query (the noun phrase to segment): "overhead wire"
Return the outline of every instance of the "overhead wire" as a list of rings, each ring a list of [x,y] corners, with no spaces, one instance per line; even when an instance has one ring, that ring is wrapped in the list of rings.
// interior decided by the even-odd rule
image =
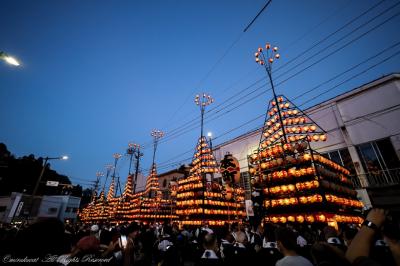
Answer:
[[[373,28],[373,30],[387,22],[387,21],[392,19],[393,18],[399,14],[397,14],[393,16],[387,20],[383,23],[382,23],[376,27]],[[380,1],[379,3],[368,9],[368,11],[374,8],[383,2],[384,1]],[[264,78],[260,79],[254,83],[253,87],[256,83],[257,84],[263,80],[265,80],[265,76]],[[332,35],[337,33],[340,30],[336,30]],[[238,93],[237,94],[239,95],[244,91],[242,90]],[[232,96],[227,100],[227,101],[232,99]],[[217,110],[218,112],[216,113],[221,112],[221,110]],[[187,127],[187,123],[183,126]],[[360,14],[357,18],[361,17],[361,15]],[[208,112],[212,111],[211,110],[211,109],[207,111]],[[185,151],[185,154],[189,152],[191,151],[187,151],[186,153]],[[214,110],[217,108],[215,107],[216,108],[211,108]],[[364,33],[366,34],[370,32],[369,30],[367,33]],[[217,105],[219,106],[223,105],[221,104]],[[262,94],[266,93],[267,92],[263,92]],[[251,86],[247,87],[249,88],[250,87],[251,89]],[[311,67],[310,65],[308,68]],[[284,80],[286,81],[289,79]],[[260,95],[255,96],[257,97]],[[364,11],[363,15],[365,13]],[[362,36],[360,37],[359,38],[363,37]],[[281,69],[283,67],[282,65]],[[297,75],[299,74],[298,72]],[[254,96],[253,99],[255,98]],[[240,125],[239,128],[241,127]],[[364,36],[366,35],[362,35]],[[326,37],[325,39],[327,39]],[[285,65],[287,65],[286,63]],[[226,111],[225,113],[227,113]],[[220,117],[219,115],[218,117]],[[193,129],[192,127],[191,129]]]
[[[363,33],[352,39],[343,45],[314,62],[298,71],[287,78],[281,81],[274,86],[277,87],[281,85],[287,81],[293,78],[306,70],[328,58],[363,37],[385,24],[399,15],[400,15],[400,12],[398,12],[393,15],[377,25]],[[170,135],[159,142],[164,144],[165,142],[180,136],[187,133],[194,129],[200,127],[197,125],[191,126],[191,127],[188,126],[187,130],[180,131],[175,134]],[[233,107],[229,110],[222,114],[226,114],[236,109],[266,93],[269,89],[262,92],[242,102]],[[205,123],[212,121],[221,116],[213,117],[218,112],[215,112],[205,118]],[[250,95],[264,87],[265,86],[260,86],[254,90],[247,95]],[[276,78],[282,77],[282,76],[289,72],[286,72]],[[228,107],[223,107],[219,112]],[[399,1],[396,5],[400,4]]]
[[[313,100],[352,80],[359,76],[391,59],[400,54],[400,50],[386,57],[382,60],[355,74],[343,81],[327,89],[323,92],[312,98],[303,102],[298,106],[303,106]],[[339,74],[334,76],[334,78],[330,78],[312,89],[314,89],[321,86],[319,85],[327,84],[328,81],[331,81],[349,72],[355,68],[361,65],[374,58],[378,55],[386,52],[400,45],[400,42],[397,42],[389,47],[384,49],[378,53],[359,63],[349,68],[345,71]],[[264,113],[244,123],[225,132],[213,139],[215,140],[236,130],[240,128],[265,116],[265,113]],[[187,158],[167,165],[168,166],[185,161],[189,160],[191,158]],[[260,129],[260,126],[250,131],[250,132],[254,130]],[[186,154],[187,152],[183,153]],[[295,97],[298,98],[300,97]]]
[[[394,18],[398,14],[396,14],[393,16],[354,39],[344,45],[343,45],[341,49],[336,49],[336,50],[305,68],[299,71],[285,80],[286,81],[294,77],[313,66],[339,51],[372,31],[384,24],[388,21]],[[398,2],[383,11],[367,22],[358,27],[354,30],[344,36],[339,40],[343,40],[346,37],[350,36],[351,34],[365,26],[369,23],[381,16],[400,3]],[[237,95],[241,94],[242,92],[260,82],[266,78],[264,77],[255,82],[244,90],[243,90],[236,94]],[[189,127],[195,123],[197,123],[196,119],[189,122],[191,123],[186,123],[179,128],[185,127]],[[167,135],[167,137],[162,141],[165,142],[169,138],[177,134],[181,135],[180,131],[175,133]],[[373,6],[366,11],[361,14],[365,15],[369,11],[378,6],[382,1],[379,2],[379,3]],[[336,44],[336,41],[326,47],[320,50],[318,54],[333,46],[333,44]],[[311,59],[316,55],[312,55],[302,62],[302,64]],[[332,33],[327,36],[332,36],[341,30],[336,30]],[[287,71],[277,77],[277,79],[290,72]],[[317,43],[320,44],[329,38],[326,37],[321,41]],[[216,109],[216,107],[207,111],[207,113],[212,111]],[[278,72],[283,67],[280,67],[275,71]],[[351,24],[349,22],[345,24],[347,26]],[[361,17],[361,15],[356,17],[357,19]],[[354,17],[351,22],[355,21]],[[339,29],[343,29],[343,26],[339,28]],[[254,93],[254,90],[250,93],[250,94]],[[296,67],[300,65],[301,64],[297,64]],[[316,47],[314,44],[312,47]],[[259,88],[255,90],[262,89]],[[291,68],[290,70],[295,69]],[[253,97],[252,99],[257,98]],[[217,105],[221,106],[222,104]],[[247,97],[248,95],[244,96]],[[231,99],[232,97],[228,98]],[[222,108],[225,109],[226,107]]]
[[[268,0],[267,2],[258,13],[256,16],[250,23],[235,39],[217,60],[212,66],[208,72],[202,77],[195,87],[191,92],[186,98],[180,107],[173,113],[172,117],[168,120],[167,125],[170,124],[170,123],[175,116],[183,107],[186,103],[192,96],[195,90],[206,80],[222,61],[229,53],[238,42],[240,41],[244,34],[261,14],[271,2],[273,0]],[[165,128],[166,126],[162,127]]]

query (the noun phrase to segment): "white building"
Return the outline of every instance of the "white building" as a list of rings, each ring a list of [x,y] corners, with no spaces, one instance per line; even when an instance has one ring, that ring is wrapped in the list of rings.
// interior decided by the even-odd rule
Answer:
[[[64,222],[67,220],[71,221],[76,221],[81,198],[67,195],[43,196],[35,196],[35,209],[30,207],[29,202],[32,200],[30,195],[14,192],[10,196],[4,197],[0,197],[0,222],[11,223],[9,222],[24,219],[28,216],[30,212],[36,217],[33,218],[57,218]],[[38,203],[38,210],[36,207]]]
[[[362,200],[366,206],[380,206],[388,208],[394,211],[400,211],[400,105],[400,74],[391,74],[354,89],[318,104],[304,111],[319,125],[328,132],[328,141],[312,143],[314,149],[348,168],[353,173],[353,182]],[[247,156],[258,147],[261,131],[257,130],[245,134],[214,147],[214,153],[219,161],[228,151],[239,160],[242,174],[247,177],[248,164]]]

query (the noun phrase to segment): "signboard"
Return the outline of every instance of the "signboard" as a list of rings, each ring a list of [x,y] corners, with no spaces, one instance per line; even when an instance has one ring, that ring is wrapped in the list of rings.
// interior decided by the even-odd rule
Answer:
[[[246,213],[248,217],[250,216],[254,216],[253,203],[251,200],[245,200]]]
[[[22,209],[24,202],[21,201],[18,206],[16,211],[15,216],[17,216],[18,217]]]
[[[13,204],[9,213],[8,217],[11,218],[13,217],[16,210],[21,199],[21,195],[16,195],[15,199],[14,200]]]
[[[46,183],[46,187],[47,186],[57,187],[59,184],[59,182],[57,181],[47,181]]]

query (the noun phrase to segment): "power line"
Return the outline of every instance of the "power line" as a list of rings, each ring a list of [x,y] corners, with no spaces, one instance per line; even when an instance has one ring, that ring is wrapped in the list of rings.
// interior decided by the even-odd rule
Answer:
[[[386,0],[381,0],[381,1],[372,6],[360,14],[344,24],[333,32],[312,45],[308,49],[301,53],[300,53],[292,59],[289,60],[280,67],[281,68],[282,68],[299,58],[308,52],[324,42],[353,23],[370,12],[371,11],[383,3]]]
[[[331,87],[318,95],[306,101],[298,106],[302,106],[309,102],[342,85],[354,79],[359,76],[391,59],[400,54],[400,51],[398,51],[369,67],[368,68],[361,71],[347,79],[332,87]],[[223,133],[219,136],[215,138],[214,139],[214,140],[219,138],[232,132],[248,124],[257,120],[266,115],[264,113],[242,124]],[[360,63],[355,66],[348,69],[340,74],[335,76],[335,79],[341,75],[342,75],[349,72],[356,67],[361,65]],[[397,43],[387,48],[380,52],[381,53],[385,52],[399,45],[400,43],[400,42],[397,42]],[[368,58],[368,60],[364,60],[363,62],[365,62],[372,58],[373,58],[377,55],[373,55],[375,56]],[[177,161],[179,162],[186,161],[189,159],[183,159],[185,160]],[[253,130],[257,130],[261,127],[257,127]],[[325,80],[324,82],[320,84],[327,84]],[[330,81],[334,80],[332,78],[328,80]],[[172,165],[175,163],[172,163],[168,165]],[[183,153],[186,154],[187,152]]]
[[[328,55],[320,59],[319,61],[315,62],[307,67],[296,73],[284,81],[286,81],[290,79],[325,59],[344,48],[365,35],[374,30],[378,27],[386,23],[388,21],[384,21],[384,22],[375,27],[363,34],[349,42],[340,49],[336,49],[335,51]],[[378,3],[371,7],[366,11],[351,20],[342,26],[337,30],[327,36],[317,43],[313,45],[310,49],[311,49],[319,45],[332,36],[337,33],[342,29],[348,26],[356,20],[363,16],[383,2],[382,0]],[[342,40],[350,35],[359,29],[365,26],[372,21],[378,17],[381,16],[388,11],[399,4],[398,2],[365,23],[358,27],[354,30],[344,36],[339,40]],[[228,99],[225,103],[234,97],[241,94],[247,89],[251,87],[265,79],[265,76],[248,87],[244,90],[242,90],[238,93]],[[194,119],[177,128],[187,128],[191,124],[196,123],[196,120]],[[316,55],[312,55],[302,62],[296,65],[295,68],[304,63],[314,57]],[[175,132],[172,134],[170,133],[164,140],[164,142],[179,132]],[[322,49],[316,54],[319,54],[337,42],[335,42]],[[276,78],[281,77],[289,72],[289,71],[295,69],[292,68]],[[208,112],[215,110],[219,106],[224,104],[219,104],[218,106],[209,110]],[[283,66],[275,70],[278,71],[283,68]],[[250,92],[254,94],[254,91]],[[394,17],[387,19],[389,20]],[[249,94],[245,96],[246,98]],[[170,131],[173,132],[174,130]]]
[[[193,94],[196,89],[206,80],[222,61],[229,53],[233,48],[241,39],[243,35],[247,30],[254,22],[257,18],[265,9],[270,3],[273,0],[269,0],[259,12],[256,16],[244,30],[245,31],[241,32],[229,46],[222,55],[222,56],[218,58],[216,62],[214,63],[210,69],[197,84],[193,90],[191,92],[186,98],[183,103],[173,114],[171,118],[168,120],[167,125],[170,123],[175,116],[183,107]]]
[[[303,39],[312,32],[319,27],[329,20],[337,15],[349,5],[352,1],[350,0],[348,0],[344,5],[340,7],[333,11],[330,15],[326,17],[322,20],[314,27],[305,33],[303,34],[297,39],[293,41],[288,45],[287,44],[286,49],[290,48],[291,47],[296,43],[302,40]]]
[[[298,71],[289,77],[282,81],[276,84],[276,88],[277,87],[308,69],[317,64],[328,58],[334,54],[370,33],[388,22],[398,16],[400,12],[398,12],[393,15],[387,19],[372,28],[352,39],[343,45],[309,65],[302,69]],[[241,102],[229,110],[223,113],[222,115],[226,114],[232,111],[257,98],[268,91],[264,91],[242,102]],[[169,139],[167,136],[161,143],[165,142],[180,136],[198,127],[198,126],[190,127],[184,131],[169,135]],[[232,104],[224,107],[220,110],[211,114],[210,116],[205,119],[205,123],[212,121],[221,116],[213,117],[212,116],[232,105]],[[246,97],[251,94],[265,86],[260,86],[249,94],[244,97]],[[287,71],[282,74],[277,77],[279,78],[289,72]],[[400,4],[399,1],[396,5]],[[385,12],[390,9],[386,9]],[[243,100],[243,98],[239,100]],[[383,13],[379,14],[382,15]]]
[[[255,21],[261,14],[265,9],[271,2],[273,0],[269,0],[258,13],[249,24],[243,31],[244,32],[246,32],[251,26]]]
[[[325,91],[313,97],[307,101],[299,105],[299,106],[303,106],[307,103],[308,103],[317,98],[329,92],[333,89],[357,77],[362,74],[363,74],[372,69],[395,57],[400,54],[400,51],[398,51],[394,53],[375,64],[354,75],[342,82],[329,89],[330,90],[325,90]]]
[[[390,50],[399,45],[400,45],[400,42],[398,42],[388,47],[368,58],[353,66],[329,79],[326,81],[316,86],[311,89],[304,92],[293,98],[292,101],[294,101],[302,97],[324,85],[341,76],[349,71],[354,69],[384,53]]]

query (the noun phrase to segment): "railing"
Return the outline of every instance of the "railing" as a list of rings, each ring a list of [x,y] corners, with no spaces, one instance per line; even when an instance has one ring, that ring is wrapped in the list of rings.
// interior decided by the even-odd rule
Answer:
[[[395,169],[390,169],[386,170],[369,172],[365,174],[362,174],[355,176],[352,177],[352,181],[355,188],[378,187],[382,187],[400,184],[400,168],[393,168]]]

